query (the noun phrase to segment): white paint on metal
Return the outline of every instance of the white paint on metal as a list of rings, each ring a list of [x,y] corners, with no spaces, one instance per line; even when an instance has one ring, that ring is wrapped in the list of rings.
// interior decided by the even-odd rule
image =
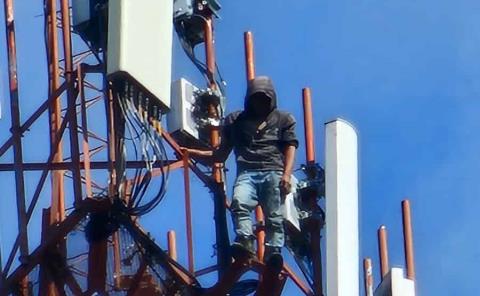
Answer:
[[[366,271],[367,285],[367,295],[365,296],[374,296],[373,287],[373,274],[372,267],[373,266],[369,265]]]
[[[359,245],[358,222],[358,171],[357,134],[352,125],[340,119],[326,123],[326,149],[325,153],[326,195],[326,267],[327,295],[338,296],[359,296]]]
[[[199,89],[183,78],[182,78],[172,83],[172,89],[171,87],[172,96],[171,109],[167,116],[167,125],[169,133],[181,133],[186,136],[192,137],[198,140],[199,136],[198,128],[192,113],[194,108],[195,100],[194,92]]]
[[[376,290],[373,296],[415,296],[415,283],[411,280],[404,277],[403,269],[399,268],[392,268],[388,274],[386,275],[384,279]]]
[[[143,0],[117,0],[109,2],[108,43],[107,74],[111,80],[117,77],[124,78],[140,87],[150,97],[157,100],[164,109],[170,109],[171,66],[172,60],[173,16],[172,17],[173,1]]]

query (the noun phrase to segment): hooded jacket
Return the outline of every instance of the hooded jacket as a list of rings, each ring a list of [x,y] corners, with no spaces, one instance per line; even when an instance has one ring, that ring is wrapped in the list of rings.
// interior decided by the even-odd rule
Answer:
[[[292,114],[277,110],[277,96],[271,79],[264,76],[260,76],[248,82],[244,105],[244,110],[231,113],[225,118],[224,127],[222,131],[222,144],[233,149],[236,157],[237,167],[237,173],[247,170],[262,171],[283,171],[284,167],[284,150],[287,145],[298,147],[298,141],[295,134],[295,126],[296,122]],[[252,111],[252,100],[262,99],[269,100],[270,104],[270,111],[261,118]],[[259,93],[264,95],[253,96]]]

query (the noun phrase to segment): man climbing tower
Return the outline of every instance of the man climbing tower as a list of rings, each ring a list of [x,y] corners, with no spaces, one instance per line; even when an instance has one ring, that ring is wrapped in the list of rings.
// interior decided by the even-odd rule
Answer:
[[[261,206],[266,218],[266,245],[264,258],[266,263],[281,269],[283,262],[281,250],[284,244],[283,216],[281,210],[281,203],[286,194],[290,193],[291,185],[291,177],[295,154],[298,143],[295,133],[295,120],[291,114],[277,109],[277,97],[271,78],[264,76],[260,76],[249,81],[243,111],[233,112],[226,117],[222,132],[221,144],[218,149],[211,151],[205,151],[194,149],[187,149],[191,155],[200,157],[211,162],[224,162],[233,148],[236,157],[237,173],[231,207],[236,236],[235,241],[232,246],[232,253],[235,258],[245,254],[254,255],[254,236],[252,226],[251,213],[257,204]]]

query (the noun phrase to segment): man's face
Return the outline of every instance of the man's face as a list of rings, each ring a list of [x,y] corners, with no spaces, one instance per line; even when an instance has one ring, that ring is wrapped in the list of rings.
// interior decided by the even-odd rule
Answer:
[[[259,117],[261,116],[265,116],[269,114],[271,110],[271,98],[270,98],[263,93],[254,93],[250,98],[250,105],[252,113]]]

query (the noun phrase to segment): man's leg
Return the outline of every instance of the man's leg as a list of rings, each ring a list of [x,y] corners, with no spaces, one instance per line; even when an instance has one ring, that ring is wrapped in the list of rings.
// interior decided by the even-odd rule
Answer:
[[[256,187],[252,178],[252,173],[246,172],[242,172],[237,178],[235,183],[231,207],[232,216],[235,229],[236,237],[235,242],[246,248],[250,252],[254,253],[253,244],[255,237],[252,228],[252,221],[250,215],[257,204],[257,200]]]
[[[281,255],[281,249],[284,244],[284,238],[283,217],[281,209],[281,198],[279,185],[282,173],[273,171],[265,173],[265,178],[260,187],[259,200],[265,215],[266,223],[266,250],[265,259],[267,263],[272,258],[276,267],[281,269],[283,262]],[[271,256],[275,254],[275,258]]]

